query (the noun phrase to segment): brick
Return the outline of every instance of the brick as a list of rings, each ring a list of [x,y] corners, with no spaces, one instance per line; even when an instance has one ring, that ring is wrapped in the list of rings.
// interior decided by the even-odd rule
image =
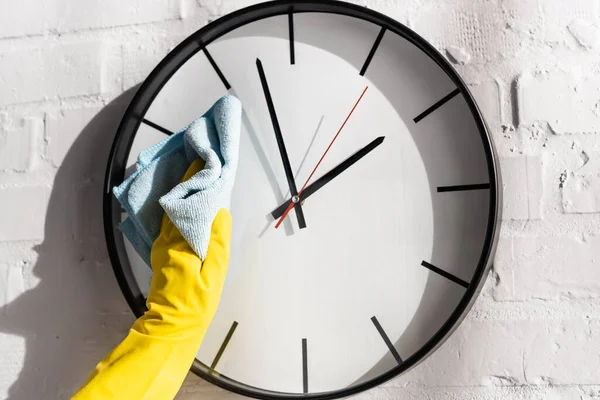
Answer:
[[[553,0],[551,1],[541,1],[540,3],[543,15],[547,20],[547,25],[554,25],[565,26],[573,20],[579,18],[597,19],[600,8],[598,2],[595,0],[579,0],[575,2],[568,0]]]
[[[409,8],[411,0],[364,0],[357,3],[369,8],[373,9],[390,17],[404,24],[408,24],[408,17],[410,6]]]
[[[600,30],[598,26],[594,25],[583,19],[577,19],[568,25],[568,30],[580,46],[586,50],[590,50],[597,49],[600,44]]]
[[[25,282],[23,272],[23,265],[16,265],[2,264],[0,267],[0,309],[5,305],[9,304],[19,296],[25,292]]]
[[[584,320],[591,320],[600,321],[600,311],[599,302],[594,299],[569,301],[550,301],[546,299],[533,299],[525,301],[499,301],[500,299],[491,297],[484,294],[478,298],[475,304],[465,319],[482,322],[525,320],[540,320],[548,322],[555,321],[562,321],[566,318]],[[492,275],[488,281],[491,290],[501,282]]]
[[[226,3],[222,0],[196,0],[196,5],[205,10],[209,15],[214,16],[222,15],[225,10],[223,8],[224,5],[221,3]],[[248,3],[245,5],[250,5],[255,2],[251,0],[234,0],[232,1],[227,1],[226,4],[231,4],[230,7],[231,7],[230,11],[237,9],[244,6],[244,3]]]
[[[592,384],[600,380],[600,350],[597,345],[600,338],[599,321],[567,319],[560,321],[529,320],[481,322],[465,321],[445,344],[423,363],[409,373],[385,384],[385,387],[422,387],[478,386],[498,388],[525,385],[556,385],[574,382],[585,384]],[[581,360],[586,360],[585,368],[581,366]]]
[[[541,10],[545,20],[544,27],[544,31],[541,37],[546,43],[564,43],[568,37],[568,26],[577,20],[592,23],[598,19],[599,6],[597,0],[580,0],[576,1],[568,0],[559,0],[545,1],[540,1]]]
[[[429,2],[419,8],[412,23],[413,28],[426,39],[430,41],[439,49],[447,49],[457,47],[462,49],[471,56],[471,62],[476,64],[510,58],[515,56],[524,50],[526,41],[523,37],[530,37],[529,32],[538,20],[539,12],[526,1],[504,1],[501,9],[495,1],[484,1],[460,0],[449,2]]]
[[[487,123],[492,128],[499,128],[502,124],[502,96],[498,82],[494,81],[488,81],[478,84],[470,84],[469,87],[482,112]]]
[[[43,134],[43,121],[38,118],[24,118],[11,116],[7,113],[0,113],[0,171],[12,171],[23,172],[32,168],[37,157],[39,148],[38,144]]]
[[[576,171],[572,171],[568,172],[566,180],[562,183],[562,197],[563,213],[570,213],[580,214],[589,213],[600,213],[600,152],[592,153],[582,153],[585,157],[584,165]]]
[[[47,48],[13,52],[0,54],[0,106],[11,104],[42,100],[50,98],[62,98],[83,95],[91,95],[117,91],[121,86],[121,78],[119,54],[114,47],[102,42],[91,42],[54,46]]]
[[[543,299],[554,300],[564,298],[577,299],[600,298],[600,259],[598,251],[600,247],[600,236],[587,236],[582,239],[562,236],[558,237],[518,237],[504,240],[503,251],[496,256],[495,271],[498,276],[499,282],[494,289],[494,296],[497,300],[522,301],[533,299]]]
[[[80,261],[84,259],[97,262],[104,261],[108,261],[108,256],[103,228],[104,222],[102,216],[103,184],[103,180],[95,178],[74,187],[71,214],[73,225],[72,229],[73,235],[73,239],[77,242],[76,250],[79,254]]]
[[[569,72],[561,71],[553,71],[546,73],[525,73],[519,77],[517,82],[518,112],[519,124],[531,124],[537,121],[547,122],[554,133],[558,134],[591,133],[600,131],[600,76],[581,76],[573,71]]]
[[[542,161],[540,157],[524,156],[501,158],[501,167],[504,193],[503,218],[506,220],[530,220],[541,219],[541,206],[543,190]]]
[[[0,358],[0,397],[6,400],[10,398],[8,390],[13,382],[18,379],[20,373],[24,365],[25,358],[26,338],[15,334],[6,334],[3,329],[0,333],[0,353],[3,355]],[[3,328],[6,328],[7,321],[3,317],[2,309],[0,307],[0,318]]]
[[[203,0],[203,2],[209,9],[213,9],[218,12],[218,15],[224,15],[243,8],[250,6],[263,1],[251,0],[220,0],[219,2],[218,8],[213,7],[215,6],[210,6],[211,3],[217,3],[217,1],[213,0]]]
[[[26,186],[28,187],[5,188],[0,190],[0,210],[3,210],[0,220],[0,241],[40,240],[44,238],[44,226],[46,213],[49,199],[50,189],[46,187],[36,186]]]
[[[390,388],[384,387],[376,388],[353,397],[353,399],[360,400],[370,399],[385,400],[412,399],[419,400],[588,400],[597,399],[598,387],[594,386],[527,386],[492,386],[466,387],[455,385],[451,387],[398,387]],[[221,398],[218,393],[210,397],[203,396],[203,399],[216,399]],[[177,397],[177,400],[191,400],[195,398],[191,397]],[[418,373],[418,367],[409,373],[413,374]]]
[[[136,43],[131,43],[124,46],[123,53],[123,84],[124,88],[129,88],[141,83],[168,53],[186,38],[186,36],[168,36],[155,38],[151,41],[147,41]]]
[[[386,386],[423,386],[430,387],[457,386],[490,386],[517,385],[526,383],[523,367],[523,353],[529,341],[532,331],[530,323],[509,321],[480,322],[464,321],[446,343],[418,367],[418,371],[392,381]],[[501,352],[497,346],[502,346]]]
[[[38,253],[35,251],[34,244],[30,242],[0,242],[0,259],[3,263],[8,264],[28,263],[29,264],[35,263],[38,258]]]
[[[178,0],[133,0],[125,2],[118,0],[92,0],[84,2],[77,2],[69,0],[50,0],[42,2],[34,0],[24,0],[10,4],[10,12],[4,12],[0,14],[0,38],[13,37],[19,37],[27,35],[40,35],[49,30],[56,32],[74,31],[95,28],[105,28],[119,26],[142,24],[179,18],[180,13]]]
[[[174,0],[131,0],[127,1],[115,0],[90,0],[82,2],[67,0],[54,0],[52,27],[59,32],[95,28],[100,28],[147,23],[177,18],[179,16],[178,1]]]
[[[5,7],[10,7],[10,11],[5,9],[0,15],[0,38],[16,37],[30,35],[42,34],[45,29],[46,14],[50,7],[47,1],[41,2],[34,0],[22,0],[17,2],[11,2],[9,6],[6,3]]]
[[[47,151],[47,156],[53,165],[57,166],[61,165],[66,155],[71,147],[82,131],[94,117],[100,112],[100,108],[82,108],[84,109],[64,110],[59,113],[46,115],[46,141],[48,142]]]
[[[597,345],[600,340],[600,322],[584,320],[567,320],[557,324],[546,324],[541,323],[534,332],[533,341],[524,354],[525,362],[525,372],[528,382],[537,385],[561,385],[566,383],[575,382],[579,384],[593,384],[600,381],[600,350]]]
[[[520,40],[521,44],[512,43],[515,49],[525,50],[530,46],[537,45],[540,34],[543,32],[543,16],[540,7],[540,0],[500,0],[500,7],[502,11],[502,22],[506,31],[505,38],[514,41]]]

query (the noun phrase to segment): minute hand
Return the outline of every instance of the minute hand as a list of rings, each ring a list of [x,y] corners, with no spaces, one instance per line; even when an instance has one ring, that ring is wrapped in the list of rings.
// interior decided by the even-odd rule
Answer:
[[[261,60],[257,58],[256,63],[267,104],[275,134],[275,135],[282,161],[290,192],[292,196],[297,195],[298,191],[296,186],[294,177],[280,127],[273,101],[267,81],[263,66]],[[300,229],[306,228],[306,223],[302,208],[300,204],[296,204],[294,208],[296,212],[298,223]]]
[[[306,199],[316,192],[332,180],[369,153],[384,142],[385,137],[381,136],[376,139],[355,153],[323,176],[307,187],[300,195],[300,202]],[[287,208],[292,203],[292,199],[289,199],[288,201],[281,205],[271,213],[275,220],[281,217]]]

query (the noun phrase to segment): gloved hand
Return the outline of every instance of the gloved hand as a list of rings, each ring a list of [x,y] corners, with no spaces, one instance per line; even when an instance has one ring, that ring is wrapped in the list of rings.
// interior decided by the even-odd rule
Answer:
[[[75,400],[91,399],[164,400],[174,398],[183,383],[218,306],[229,262],[231,227],[231,217],[228,210],[221,209],[213,221],[211,235],[206,259],[201,261],[165,213],[163,218],[160,235],[152,246],[151,261],[153,272],[147,303],[148,311],[134,323],[126,339],[102,360],[79,392],[74,395]],[[182,180],[186,180],[204,168],[203,160],[197,159],[190,167]]]

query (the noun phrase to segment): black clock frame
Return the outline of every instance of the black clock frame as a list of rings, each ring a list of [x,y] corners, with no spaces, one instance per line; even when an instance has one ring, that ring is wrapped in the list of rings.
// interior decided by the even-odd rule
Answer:
[[[191,35],[165,57],[141,85],[123,117],[114,140],[108,162],[104,184],[103,207],[105,235],[111,262],[120,287],[130,307],[138,318],[146,311],[145,299],[135,279],[125,251],[124,239],[118,229],[121,218],[121,207],[112,194],[112,188],[124,181],[127,159],[138,128],[147,110],[162,87],[187,60],[200,51],[205,51],[205,46],[221,36],[239,27],[265,18],[293,13],[315,12],[336,14],[354,17],[373,23],[403,37],[419,48],[442,68],[460,90],[476,122],[485,150],[490,182],[490,204],[484,248],[474,275],[463,297],[448,320],[424,346],[398,366],[371,380],[338,391],[302,394],[273,392],[245,385],[210,370],[208,366],[195,359],[191,370],[204,379],[220,387],[245,396],[268,399],[333,399],[352,395],[374,387],[407,371],[422,361],[445,341],[465,317],[481,289],[490,269],[497,242],[501,217],[501,180],[497,157],[490,134],[482,116],[466,85],[453,68],[436,49],[417,34],[397,21],[373,10],[340,1],[294,0],[277,0],[259,4],[234,12],[211,23]],[[214,68],[219,72],[211,57],[206,53]],[[230,85],[220,76],[228,90]]]

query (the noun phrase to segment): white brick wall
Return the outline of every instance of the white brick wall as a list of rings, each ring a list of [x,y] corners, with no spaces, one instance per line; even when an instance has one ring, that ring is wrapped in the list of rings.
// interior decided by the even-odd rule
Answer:
[[[18,187],[9,187],[0,189],[0,209],[4,210],[3,213],[2,223],[0,227],[0,241],[40,240],[44,238],[44,225],[39,222],[45,220],[50,190],[47,186],[20,186]]]
[[[108,42],[80,42],[74,43],[51,45],[46,47],[20,50],[13,50],[0,55],[0,106],[59,98],[66,98],[87,95],[97,95],[109,92],[113,92],[120,89],[120,75],[117,49]]]
[[[533,73],[526,72],[518,78],[519,91],[519,122],[526,124],[541,120],[548,123],[553,132],[557,134],[590,133],[597,132],[600,128],[600,77],[595,75],[583,76],[578,66],[569,70],[557,71],[537,71]]]
[[[25,0],[8,4],[0,16],[0,38],[17,37],[54,32],[84,31],[91,29],[151,23],[178,18],[180,13],[180,3],[175,0],[132,0],[124,2],[119,0],[92,1],[50,0],[42,2],[34,0]]]
[[[358,396],[362,399],[592,400],[600,398],[600,60],[600,2],[596,0],[352,0],[402,20],[434,44],[453,61],[479,101],[494,136],[504,174],[505,218],[494,272],[472,312],[450,340],[423,365],[380,388]],[[133,320],[112,276],[103,243],[100,209],[101,184],[111,135],[131,93],[119,98],[123,91],[136,85],[174,45],[208,21],[256,1],[252,0],[23,0],[4,4],[0,16],[0,210],[0,392],[0,399],[63,399],[79,385],[98,359],[120,339]],[[178,398],[223,400],[236,397],[190,376]]]
[[[17,114],[0,113],[0,171],[13,171],[24,172],[33,168],[41,149],[41,140],[44,128],[42,119],[36,118],[23,118]]]

